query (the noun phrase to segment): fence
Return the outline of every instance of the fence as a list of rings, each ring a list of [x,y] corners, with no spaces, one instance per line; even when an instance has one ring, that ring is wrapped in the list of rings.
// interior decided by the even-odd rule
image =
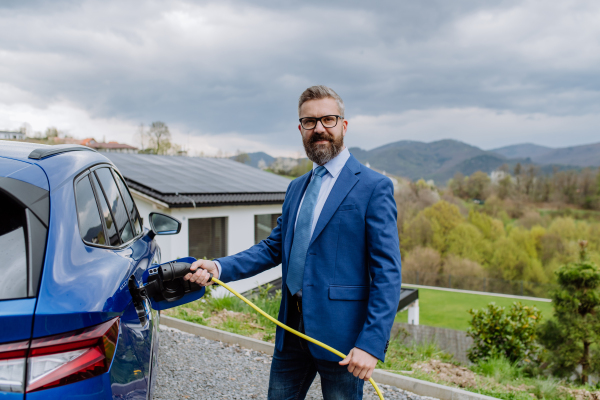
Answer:
[[[503,294],[527,296],[548,298],[551,291],[557,286],[552,284],[543,284],[534,282],[522,281],[514,281],[482,277],[466,276],[447,274],[434,274],[415,271],[402,271],[402,283],[409,284],[449,288]]]
[[[470,364],[467,355],[467,351],[472,345],[473,339],[467,336],[465,332],[451,329],[442,328],[420,325],[413,325],[402,323],[394,323],[392,328],[391,337],[401,341],[408,345],[415,344],[435,343],[439,349],[454,355],[455,359],[465,364]]]

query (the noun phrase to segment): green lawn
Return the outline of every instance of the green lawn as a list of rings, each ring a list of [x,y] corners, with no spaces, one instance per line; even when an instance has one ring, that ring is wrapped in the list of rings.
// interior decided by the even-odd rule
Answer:
[[[535,306],[542,312],[543,321],[552,317],[552,303],[540,301],[524,300],[475,294],[460,293],[431,289],[419,289],[420,324],[425,325],[467,331],[471,317],[467,310],[472,308],[477,309],[482,309],[490,303],[494,302],[500,306],[509,307],[516,301],[521,301],[521,304]],[[408,311],[406,310],[396,315],[396,322],[407,322]]]

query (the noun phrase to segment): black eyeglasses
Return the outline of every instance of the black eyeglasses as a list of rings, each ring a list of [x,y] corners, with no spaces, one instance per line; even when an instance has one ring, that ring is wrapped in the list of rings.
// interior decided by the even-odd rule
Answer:
[[[317,126],[317,121],[321,121],[321,124],[326,128],[332,128],[336,126],[339,119],[343,119],[343,117],[336,115],[327,115],[319,118],[309,117],[300,118],[299,120],[302,127],[308,130],[313,129]]]

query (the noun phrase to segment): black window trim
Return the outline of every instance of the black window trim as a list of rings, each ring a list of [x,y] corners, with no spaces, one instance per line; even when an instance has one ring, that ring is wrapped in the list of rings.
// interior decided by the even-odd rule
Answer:
[[[78,226],[79,228],[79,214],[77,210],[77,205],[76,184],[84,177],[98,169],[107,167],[115,171],[116,171],[113,165],[105,163],[100,163],[87,168],[74,178],[73,185]],[[83,243],[88,246],[113,250],[121,250],[127,248],[136,240],[144,235],[143,226],[141,233],[133,237],[132,239],[125,243],[122,242],[121,236],[117,229],[118,236],[121,243],[119,246],[103,245],[91,243],[86,241],[80,236]],[[106,240],[108,241],[107,230],[105,224],[104,218],[100,210],[99,198],[97,196],[95,200],[103,227]],[[102,191],[103,191],[102,185],[94,172],[94,174]],[[90,179],[90,184],[95,195],[97,193]],[[125,208],[126,212],[130,221],[132,221],[126,206]],[[112,211],[109,204],[109,211],[112,217]],[[113,220],[114,222],[114,215]]]

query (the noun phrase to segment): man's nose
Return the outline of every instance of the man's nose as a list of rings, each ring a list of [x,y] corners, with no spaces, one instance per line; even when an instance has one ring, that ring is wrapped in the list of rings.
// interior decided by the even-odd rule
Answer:
[[[326,130],[321,121],[319,120],[317,120],[314,130],[316,132],[322,133],[320,132],[326,132]]]

